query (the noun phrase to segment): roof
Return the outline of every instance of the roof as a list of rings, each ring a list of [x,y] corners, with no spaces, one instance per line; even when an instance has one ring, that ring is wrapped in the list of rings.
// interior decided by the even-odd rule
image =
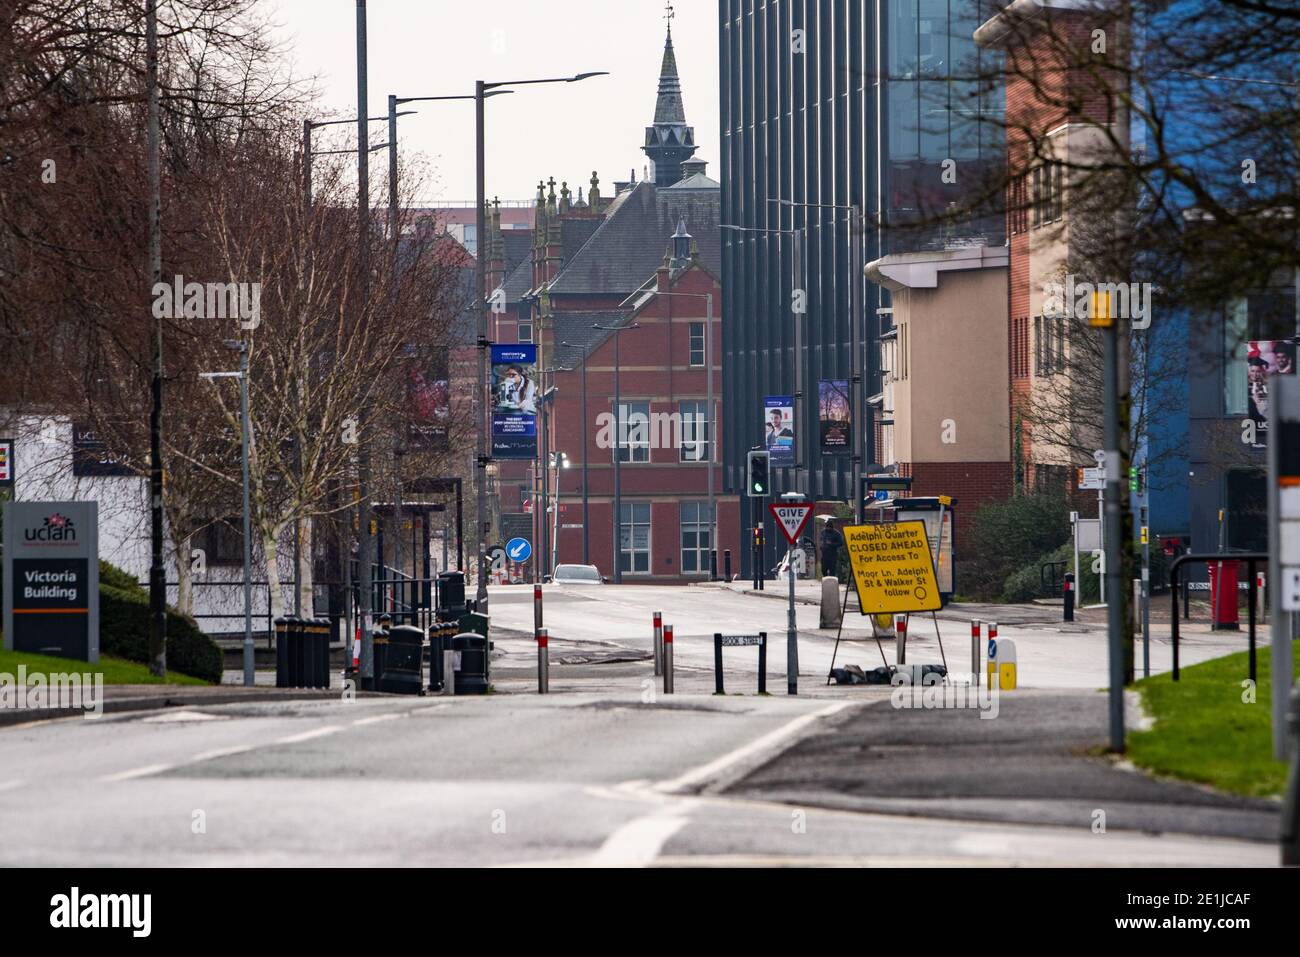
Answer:
[[[510,229],[501,231],[506,274],[514,270],[519,263],[529,259],[534,235],[532,229]]]
[[[553,353],[555,364],[574,368],[583,360],[584,350],[588,352],[611,336],[612,332],[595,329],[593,325],[611,326],[623,324],[630,319],[631,309],[618,309],[583,312],[560,312],[552,315],[553,341]],[[567,347],[561,343],[570,343]]]
[[[696,173],[686,177],[680,181],[664,188],[673,190],[686,189],[720,189],[720,183],[701,173]]]
[[[687,230],[698,243],[701,263],[715,275],[721,275],[720,210],[721,190],[703,188],[659,189],[649,182],[643,182],[615,199],[604,221],[575,256],[567,258],[561,271],[550,285],[551,294],[629,294],[635,290],[659,267],[680,219],[685,221]]]

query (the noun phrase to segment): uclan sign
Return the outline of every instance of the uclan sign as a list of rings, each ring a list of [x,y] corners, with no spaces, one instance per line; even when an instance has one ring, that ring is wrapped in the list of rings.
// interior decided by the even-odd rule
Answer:
[[[76,540],[76,532],[73,522],[63,515],[57,513],[45,518],[42,526],[38,528],[25,528],[24,533],[24,540],[30,542],[59,542]]]

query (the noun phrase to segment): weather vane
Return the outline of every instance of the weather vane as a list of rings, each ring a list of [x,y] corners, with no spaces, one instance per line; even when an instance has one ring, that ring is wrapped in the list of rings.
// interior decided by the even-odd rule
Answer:
[[[664,19],[669,22],[669,28],[671,25],[670,20],[675,17],[675,12],[672,3],[668,2],[665,7],[666,11]]]

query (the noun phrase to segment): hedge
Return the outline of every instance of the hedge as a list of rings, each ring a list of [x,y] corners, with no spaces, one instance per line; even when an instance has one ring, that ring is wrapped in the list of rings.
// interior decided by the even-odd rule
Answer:
[[[126,572],[101,560],[100,567],[100,653],[148,664],[149,602],[147,593]],[[214,683],[220,683],[223,667],[222,652],[215,642],[200,630],[194,620],[169,608],[167,612],[166,660],[169,669]]]

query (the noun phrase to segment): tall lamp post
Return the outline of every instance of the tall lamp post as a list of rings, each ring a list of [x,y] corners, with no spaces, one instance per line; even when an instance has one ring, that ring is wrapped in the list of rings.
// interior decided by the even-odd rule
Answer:
[[[849,213],[851,254],[850,270],[851,394],[851,414],[853,421],[851,463],[851,491],[855,523],[862,524],[862,481],[864,425],[862,411],[862,399],[866,381],[874,379],[873,358],[868,354],[864,369],[861,335],[861,303],[864,272],[864,222],[860,204],[823,204],[769,198],[768,202],[792,208],[817,209],[830,209]],[[869,454],[874,461],[874,433],[870,440]]]
[[[614,372],[615,439],[614,462],[614,513],[612,527],[614,584],[621,584],[621,460],[623,448],[623,420],[621,396],[619,344],[621,330],[640,328],[638,323],[614,326],[604,326],[594,323],[593,328],[598,330],[613,332],[615,345]]]
[[[237,378],[240,383],[241,460],[242,484],[243,580],[244,614],[243,669],[244,686],[252,687],[255,683],[254,645],[252,636],[251,565],[251,522],[249,456],[249,443],[248,344],[241,340],[225,340],[223,344],[240,355],[240,367],[238,372],[198,373],[201,379]]]
[[[589,549],[589,494],[588,463],[589,457],[586,438],[589,428],[589,421],[587,415],[587,346],[580,346],[582,356],[581,363],[581,408],[583,444],[582,470],[583,546],[583,564],[590,564]],[[571,343],[564,341],[560,343],[567,348],[575,348]]]
[[[150,602],[149,665],[151,673],[159,678],[166,673],[165,639],[166,633],[166,585],[163,558],[164,519],[163,514],[162,411],[163,354],[162,349],[162,319],[155,317],[151,387],[150,441],[150,513],[151,517],[149,594]],[[161,281],[161,193],[158,62],[158,32],[156,0],[146,0],[147,159],[149,187],[149,266],[152,289]]]
[[[550,467],[555,470],[555,492],[552,503],[554,510],[554,515],[552,523],[552,531],[550,572],[553,577],[558,559],[558,541],[560,485],[561,470],[570,468],[571,463],[568,455],[560,450],[551,454],[549,463]]]
[[[475,302],[478,356],[477,391],[481,403],[477,417],[477,467],[479,471],[476,491],[477,535],[478,548],[476,606],[478,611],[486,613],[488,609],[486,541],[489,528],[486,481],[487,466],[491,458],[487,443],[490,404],[487,400],[489,389],[487,359],[489,345],[485,305],[487,298],[484,241],[486,233],[485,140],[485,101],[490,91],[514,86],[577,82],[608,73],[599,71],[578,74],[568,77],[492,82],[477,80],[475,86],[476,216],[477,253],[476,257]]]

